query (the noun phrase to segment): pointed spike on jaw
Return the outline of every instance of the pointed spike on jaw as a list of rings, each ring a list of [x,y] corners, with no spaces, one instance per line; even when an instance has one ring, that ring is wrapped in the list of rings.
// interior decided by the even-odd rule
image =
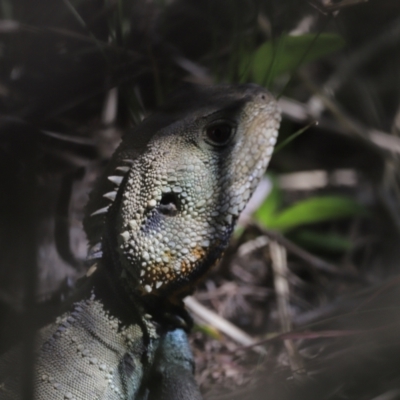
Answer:
[[[91,214],[89,215],[92,217],[98,215],[104,214],[107,213],[109,206],[105,206],[107,207],[102,208],[98,210],[97,210]]]
[[[123,179],[123,177],[121,176],[109,176],[107,179],[113,183],[118,186],[120,185]]]
[[[126,232],[122,232],[120,235],[124,242],[128,241],[130,237],[130,235],[128,231],[124,231]]]
[[[129,225],[132,230],[136,230],[138,226],[138,224],[136,220],[132,220],[128,222]]]
[[[114,201],[116,197],[117,193],[116,191],[111,191],[113,192],[109,192],[103,195],[103,197],[104,197],[112,201]]]
[[[124,166],[120,166],[115,169],[118,171],[122,171],[120,172],[127,173],[130,169],[130,167]]]
[[[98,242],[96,243],[89,248],[89,252],[96,252],[101,251],[102,247],[102,246],[101,242]]]
[[[102,254],[103,255],[101,242],[98,242],[89,248],[88,251],[87,259],[90,260],[96,260],[102,258]]]

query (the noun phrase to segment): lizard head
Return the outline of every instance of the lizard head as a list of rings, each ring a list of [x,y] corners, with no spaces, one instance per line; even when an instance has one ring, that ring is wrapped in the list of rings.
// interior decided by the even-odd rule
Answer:
[[[91,196],[85,226],[92,244],[101,240],[103,248],[107,247],[119,269],[118,273],[131,289],[142,294],[176,294],[193,285],[221,256],[227,245],[236,221],[256,187],[267,166],[276,141],[280,118],[276,102],[266,90],[258,86],[251,85],[224,85],[209,87],[195,87],[178,92],[167,101],[166,105],[147,118],[135,129],[125,135],[110,164]]]

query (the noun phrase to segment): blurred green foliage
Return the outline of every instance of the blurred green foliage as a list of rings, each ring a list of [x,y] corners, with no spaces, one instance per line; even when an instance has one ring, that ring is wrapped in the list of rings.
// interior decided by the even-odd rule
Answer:
[[[325,33],[320,34],[305,34],[297,36],[284,35],[273,41],[268,41],[259,46],[253,54],[244,54],[241,63],[241,74],[243,83],[250,80],[261,85],[269,87],[270,83],[278,76],[284,73],[293,72],[302,65],[320,58],[344,47],[345,43],[344,39],[337,34]]]
[[[346,251],[350,246],[350,242],[345,238],[337,234],[328,232],[322,234],[305,227],[315,224],[343,219],[358,216],[367,216],[368,212],[363,206],[350,198],[338,195],[332,196],[316,196],[303,200],[299,201],[288,207],[282,209],[282,193],[275,179],[273,177],[273,186],[271,192],[260,207],[254,214],[256,221],[266,228],[278,231],[286,234],[292,231],[296,230],[292,238],[300,244],[310,248],[320,249],[332,251]]]
[[[304,228],[296,232],[291,235],[291,239],[293,240],[302,247],[304,247],[312,251],[322,251],[332,253],[342,253],[350,250],[353,244],[351,240],[337,233],[333,232],[328,232],[314,231],[310,229]]]

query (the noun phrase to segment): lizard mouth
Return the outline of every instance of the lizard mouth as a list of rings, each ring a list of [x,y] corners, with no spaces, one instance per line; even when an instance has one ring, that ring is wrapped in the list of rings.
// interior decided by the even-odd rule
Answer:
[[[158,211],[163,215],[172,217],[177,215],[181,209],[181,203],[177,195],[173,193],[165,193],[162,197],[158,207]]]

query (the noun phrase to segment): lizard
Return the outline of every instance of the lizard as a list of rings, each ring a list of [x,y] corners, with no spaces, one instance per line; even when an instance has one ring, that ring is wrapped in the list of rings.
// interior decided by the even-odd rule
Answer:
[[[187,337],[191,324],[182,300],[220,259],[228,243],[236,221],[262,177],[273,151],[280,122],[280,114],[276,101],[267,90],[254,84],[211,86],[194,85],[178,91],[134,129],[126,133],[89,197],[84,224],[89,243],[89,258],[93,264],[56,321],[38,331],[35,350],[37,355],[34,367],[34,400],[62,399],[198,400],[202,398],[193,376],[194,364]],[[0,400],[21,400],[21,377],[19,371],[23,356],[21,346],[15,346],[0,358]]]

